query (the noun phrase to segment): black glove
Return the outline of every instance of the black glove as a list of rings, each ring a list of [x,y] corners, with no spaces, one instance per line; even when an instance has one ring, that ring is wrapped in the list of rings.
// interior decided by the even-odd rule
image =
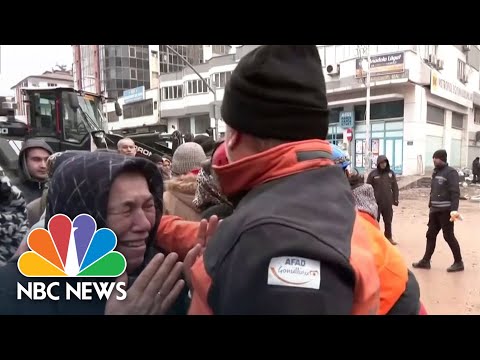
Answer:
[[[399,202],[398,201],[394,201],[393,204],[394,206],[398,206],[399,204]]]

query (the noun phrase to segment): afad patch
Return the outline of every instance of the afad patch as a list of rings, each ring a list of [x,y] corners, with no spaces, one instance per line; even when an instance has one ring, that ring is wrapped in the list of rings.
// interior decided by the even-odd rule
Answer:
[[[277,257],[271,259],[268,268],[268,285],[320,289],[321,276],[320,269],[320,261],[298,257]]]

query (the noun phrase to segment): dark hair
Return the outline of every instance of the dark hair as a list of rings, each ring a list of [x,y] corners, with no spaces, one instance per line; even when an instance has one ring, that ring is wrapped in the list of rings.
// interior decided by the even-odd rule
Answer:
[[[194,137],[193,134],[189,133],[188,133],[184,135],[184,139],[185,143],[188,142],[192,142],[194,141]]]
[[[348,177],[349,182],[352,189],[357,187],[363,184],[364,182],[364,176],[358,172],[358,170],[354,168],[355,169],[352,169]]]
[[[224,140],[221,140],[216,142],[214,141],[211,143],[212,147],[209,154],[208,153],[208,158],[202,162],[201,166],[204,171],[209,176],[212,172],[212,159],[215,152],[220,146],[220,145],[224,143]]]
[[[163,159],[161,155],[155,153],[150,156],[149,160],[157,164],[158,163],[163,161]]]

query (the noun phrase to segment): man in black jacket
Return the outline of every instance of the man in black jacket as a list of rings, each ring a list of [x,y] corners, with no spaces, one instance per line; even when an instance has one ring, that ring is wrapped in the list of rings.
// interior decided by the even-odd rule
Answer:
[[[382,216],[385,226],[384,236],[394,245],[398,244],[393,239],[392,233],[393,205],[398,206],[399,202],[399,191],[395,173],[390,169],[390,165],[387,157],[382,155],[377,158],[377,169],[376,169],[370,173],[367,179],[367,183],[373,186],[376,201],[378,205],[378,210],[377,221],[380,221],[380,215]]]
[[[459,201],[460,193],[458,172],[447,164],[447,152],[444,150],[438,150],[433,154],[433,159],[435,167],[432,177],[430,199],[429,204],[430,210],[427,236],[426,250],[423,258],[419,262],[411,264],[414,268],[427,269],[431,268],[430,261],[435,249],[437,236],[441,228],[445,240],[449,246],[454,257],[454,264],[447,269],[448,272],[464,271],[464,267],[459,244],[454,234],[454,223],[451,219],[453,214],[458,214]]]
[[[25,141],[19,154],[19,178],[15,184],[22,192],[22,194],[27,204],[36,199],[42,196],[43,191],[48,178],[47,170],[47,166],[46,166],[48,158],[53,152],[51,148],[44,140],[38,139],[30,139]]]
[[[480,170],[480,158],[478,157],[476,157],[472,164],[473,181],[471,182],[474,183],[474,184],[479,182]]]

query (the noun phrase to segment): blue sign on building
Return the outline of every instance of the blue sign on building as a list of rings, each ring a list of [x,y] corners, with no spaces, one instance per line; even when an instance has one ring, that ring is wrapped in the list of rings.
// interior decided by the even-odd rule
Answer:
[[[141,101],[145,99],[145,86],[141,86],[136,88],[125,90],[123,94],[124,102],[124,104],[126,104]]]
[[[339,113],[339,122],[341,127],[345,129],[348,128],[354,128],[354,112],[352,111],[344,111]]]

